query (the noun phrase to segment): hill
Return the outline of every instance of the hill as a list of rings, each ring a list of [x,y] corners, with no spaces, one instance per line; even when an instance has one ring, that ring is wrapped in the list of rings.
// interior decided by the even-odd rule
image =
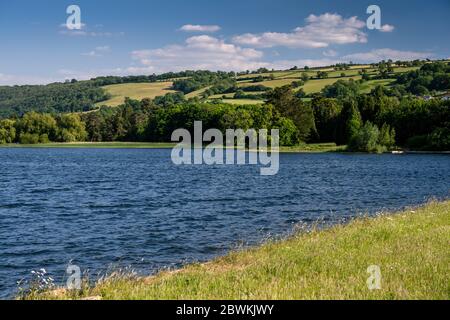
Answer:
[[[91,111],[103,106],[115,107],[124,103],[126,97],[138,100],[145,98],[152,99],[172,93],[184,94],[185,99],[196,99],[209,102],[213,101],[241,105],[264,103],[267,91],[287,85],[291,85],[301,98],[308,101],[327,87],[341,81],[355,81],[358,92],[366,95],[379,85],[388,89],[395,85],[410,86],[401,90],[399,95],[409,94],[424,95],[438,87],[435,94],[444,94],[448,91],[447,75],[436,80],[441,84],[428,83],[427,75],[417,80],[417,71],[423,66],[432,63],[428,61],[398,62],[382,62],[370,65],[351,65],[343,64],[327,67],[284,70],[270,70],[262,69],[252,72],[234,73],[230,72],[191,71],[144,76],[112,77],[114,76],[96,78],[86,81],[75,81],[38,86],[0,86],[0,118],[8,118],[22,115],[30,111],[44,112],[52,114]]]
[[[321,92],[327,85],[331,85],[335,83],[339,80],[361,80],[362,76],[357,73],[361,70],[330,71],[327,79],[321,79],[317,78],[317,72],[321,69],[313,69],[307,72],[278,71],[261,74],[254,74],[250,76],[238,76],[236,79],[237,88],[233,91],[223,94],[215,94],[208,97],[210,101],[215,100],[232,104],[259,104],[265,101],[261,98],[243,98],[235,97],[236,91],[240,89],[245,89],[256,85],[260,85],[272,89],[287,85],[290,85],[302,79],[302,75],[306,73],[311,79],[301,87],[307,95]],[[97,103],[97,107],[104,105],[114,107],[123,103],[126,97],[139,100],[146,98],[154,98],[169,93],[180,92],[171,89],[173,82],[165,82],[161,83],[148,83],[118,84],[101,87],[108,93],[112,95],[111,99]],[[377,79],[375,80],[370,80],[361,87],[361,91],[367,93],[379,85],[387,86],[392,83],[395,79]],[[212,86],[207,86],[191,92],[185,95],[186,99],[197,98],[204,98],[207,90],[211,89]],[[418,67],[412,68],[396,68],[392,75],[396,75],[418,69]],[[364,68],[368,74],[376,74],[377,68]],[[269,79],[260,81],[254,81],[261,77],[271,78],[273,74],[273,79]],[[249,95],[256,95],[262,92],[249,92]]]

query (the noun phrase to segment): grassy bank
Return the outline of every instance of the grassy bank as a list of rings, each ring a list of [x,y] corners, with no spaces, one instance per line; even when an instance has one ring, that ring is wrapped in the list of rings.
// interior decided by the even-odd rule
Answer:
[[[281,146],[280,151],[284,153],[313,153],[336,152],[342,152],[346,151],[346,146],[338,146],[334,143],[320,143],[318,144],[306,144],[298,146],[290,147],[282,147]]]
[[[177,143],[161,143],[139,142],[77,142],[75,143],[57,143],[35,144],[31,145],[23,144],[8,144],[0,145],[0,148],[72,148],[105,148],[128,149],[144,149],[173,148]],[[279,152],[293,152],[291,153],[312,152],[316,153],[323,152],[345,151],[345,147],[341,146],[337,146],[333,143],[324,143],[320,144],[308,144],[292,147],[281,147]]]
[[[39,297],[55,299],[78,298],[94,296],[104,299],[450,299],[450,263],[449,241],[450,237],[450,201],[439,203],[431,203],[421,208],[408,210],[394,214],[356,220],[347,225],[338,226],[322,231],[315,231],[301,234],[284,241],[269,243],[257,248],[232,253],[205,264],[194,264],[174,272],[163,272],[153,277],[145,278],[131,278],[113,277],[96,284],[93,288],[86,289],[77,296],[71,295],[62,289]],[[366,282],[368,277],[367,268],[373,264],[381,268],[381,290],[369,290]]]
[[[31,145],[23,144],[12,144],[0,145],[0,147],[17,148],[100,148],[123,149],[149,149],[168,148],[172,148],[177,144],[171,143],[157,143],[135,142],[78,142],[74,143],[57,143],[35,144]]]

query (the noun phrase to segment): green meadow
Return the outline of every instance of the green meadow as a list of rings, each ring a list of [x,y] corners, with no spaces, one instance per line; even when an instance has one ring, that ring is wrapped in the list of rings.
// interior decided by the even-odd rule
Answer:
[[[155,82],[153,83],[133,83],[119,84],[111,85],[103,87],[112,97],[108,100],[103,102],[98,103],[97,106],[102,106],[104,105],[114,107],[120,105],[124,103],[126,96],[132,99],[141,100],[147,98],[152,99],[158,96],[163,96],[168,93],[172,93],[176,91],[171,90],[172,82]]]

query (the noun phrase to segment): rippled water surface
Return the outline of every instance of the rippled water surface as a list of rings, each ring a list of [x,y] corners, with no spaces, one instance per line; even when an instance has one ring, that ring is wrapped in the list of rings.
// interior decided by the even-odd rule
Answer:
[[[282,154],[279,175],[272,177],[260,176],[258,166],[174,166],[170,159],[170,150],[62,149],[0,149],[0,297],[11,297],[16,289],[16,281],[27,277],[33,269],[46,268],[61,284],[68,263],[72,260],[83,269],[95,274],[111,265],[131,266],[146,274],[162,267],[175,266],[184,261],[204,260],[223,253],[241,242],[251,244],[260,241],[269,234],[278,235],[290,231],[295,223],[316,221],[320,216],[331,222],[363,212],[373,212],[422,203],[431,197],[448,197],[450,188],[450,157],[445,155],[355,155],[333,154]]]

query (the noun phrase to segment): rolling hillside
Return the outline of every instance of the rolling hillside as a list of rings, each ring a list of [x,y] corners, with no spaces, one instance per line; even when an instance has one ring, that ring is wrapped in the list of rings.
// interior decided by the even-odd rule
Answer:
[[[303,70],[271,71],[273,72],[239,75],[236,79],[238,88],[244,89],[251,86],[260,85],[270,88],[275,88],[294,83],[301,80],[302,75],[306,73],[311,78],[301,87],[306,94],[318,93],[325,87],[334,83],[339,80],[361,80],[360,72],[363,70],[368,74],[372,76],[377,74],[378,70],[366,65],[361,66],[352,66],[347,70],[335,70],[332,68],[322,68]],[[123,103],[126,97],[134,99],[153,98],[167,94],[177,92],[171,89],[173,82],[166,82],[117,84],[102,87],[113,97],[105,102],[96,103],[98,107],[104,105],[114,107]],[[259,104],[265,102],[261,99],[250,99],[234,98],[235,92],[224,94],[218,94],[210,96],[209,100],[221,101],[233,104]],[[369,92],[378,85],[382,85],[389,86],[394,80],[392,79],[379,79],[367,81],[361,86],[361,92],[365,93]],[[185,95],[186,99],[195,98],[200,98],[212,86],[207,86]],[[397,74],[407,72],[418,69],[415,67],[397,67],[393,70]],[[324,71],[328,73],[328,78],[324,79],[317,79],[317,71]],[[261,92],[248,92],[249,95],[256,94],[261,94]]]

